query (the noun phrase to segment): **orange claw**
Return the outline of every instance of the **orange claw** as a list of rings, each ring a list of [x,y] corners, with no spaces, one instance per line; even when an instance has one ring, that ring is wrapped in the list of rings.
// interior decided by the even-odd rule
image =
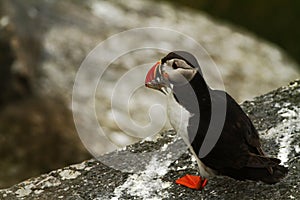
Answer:
[[[204,188],[207,184],[208,180],[207,179],[203,179],[199,176],[191,175],[188,174],[176,180],[175,183],[178,184],[185,186],[192,189],[200,190]]]

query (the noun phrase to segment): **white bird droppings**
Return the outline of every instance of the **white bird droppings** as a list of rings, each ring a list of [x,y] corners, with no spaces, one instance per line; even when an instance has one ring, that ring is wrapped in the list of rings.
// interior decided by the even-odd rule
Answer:
[[[294,148],[295,148],[295,152],[298,153],[300,152],[300,146],[299,145],[295,145]]]
[[[35,190],[34,193],[36,194],[40,194],[45,191],[43,190]]]
[[[70,179],[74,179],[78,177],[80,174],[81,176],[81,173],[77,171],[67,169],[65,170],[64,170],[60,172],[59,173],[59,174],[62,178],[62,180]]]
[[[160,178],[168,172],[168,168],[171,163],[171,160],[165,160],[161,161],[155,154],[152,158],[145,170],[137,174],[134,174],[128,177],[128,178],[124,184],[116,188],[114,191],[115,196],[110,200],[116,200],[120,198],[125,190],[129,195],[134,196],[140,197],[143,199],[160,199],[156,196],[168,196],[167,192],[163,192],[162,190],[167,188],[172,184],[169,182],[163,182]]]
[[[71,167],[76,168],[74,169],[80,170],[85,169],[86,165],[85,166],[85,162],[83,162],[81,163],[72,165]]]
[[[295,107],[288,108],[284,106],[283,107],[283,108],[278,111],[278,115],[279,114],[285,119],[279,125],[269,130],[268,133],[270,137],[276,136],[276,141],[279,145],[279,150],[278,155],[277,157],[281,160],[281,164],[282,164],[287,167],[288,165],[287,163],[289,159],[289,155],[292,149],[294,149],[297,151],[299,150],[299,146],[295,144],[294,148],[293,148],[291,143],[293,140],[293,132],[298,131],[300,130],[300,108]]]
[[[28,195],[32,192],[32,187],[34,187],[34,185],[32,184],[28,184],[30,185],[26,185],[26,186],[19,189],[14,193],[16,193],[18,198],[24,197]]]
[[[60,180],[55,177],[51,176],[49,176],[43,179],[38,181],[35,185],[42,189],[49,188],[49,187],[53,187],[57,186],[61,184]]]

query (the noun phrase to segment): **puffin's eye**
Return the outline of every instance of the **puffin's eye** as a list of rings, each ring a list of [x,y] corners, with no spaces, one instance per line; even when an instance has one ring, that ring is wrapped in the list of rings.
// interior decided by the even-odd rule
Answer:
[[[177,69],[178,67],[176,63],[175,64],[175,60],[172,65],[173,70],[174,69]]]

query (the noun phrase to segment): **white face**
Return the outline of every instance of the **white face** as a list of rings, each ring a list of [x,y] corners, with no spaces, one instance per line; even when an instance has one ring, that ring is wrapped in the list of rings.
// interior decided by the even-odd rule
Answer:
[[[178,86],[182,86],[188,84],[194,77],[198,71],[198,69],[193,67],[188,64],[184,60],[175,58],[170,60],[169,60],[162,64],[161,65],[161,61],[157,62],[148,72],[146,76],[145,82],[145,86],[154,89],[158,90],[164,93],[165,94],[167,94],[173,91],[174,87]]]
[[[183,85],[188,83],[194,77],[197,72],[197,69],[194,68],[187,64],[184,60],[178,59],[173,59],[166,61],[162,66],[161,68],[162,72],[162,76],[170,82],[170,84],[177,85]]]

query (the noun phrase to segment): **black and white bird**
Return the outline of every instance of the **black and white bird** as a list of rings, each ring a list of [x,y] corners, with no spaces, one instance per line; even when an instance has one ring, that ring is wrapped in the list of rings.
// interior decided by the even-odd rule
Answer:
[[[280,159],[268,157],[262,150],[258,133],[251,121],[238,104],[231,96],[224,91],[216,90],[211,89],[206,83],[196,58],[190,53],[183,51],[174,51],[165,56],[150,69],[146,77],[145,82],[146,87],[158,90],[164,93],[167,97],[168,104],[167,111],[170,122],[173,127],[186,143],[197,161],[199,168],[199,172],[202,177],[188,175],[177,180],[176,183],[181,184],[194,189],[202,189],[207,183],[207,178],[216,175],[223,175],[231,177],[238,180],[248,180],[261,181],[271,185],[278,182],[287,174],[288,169],[280,164]],[[220,130],[214,127],[221,126]],[[215,124],[213,120],[219,120]],[[202,153],[206,150],[210,150],[206,153]]]

